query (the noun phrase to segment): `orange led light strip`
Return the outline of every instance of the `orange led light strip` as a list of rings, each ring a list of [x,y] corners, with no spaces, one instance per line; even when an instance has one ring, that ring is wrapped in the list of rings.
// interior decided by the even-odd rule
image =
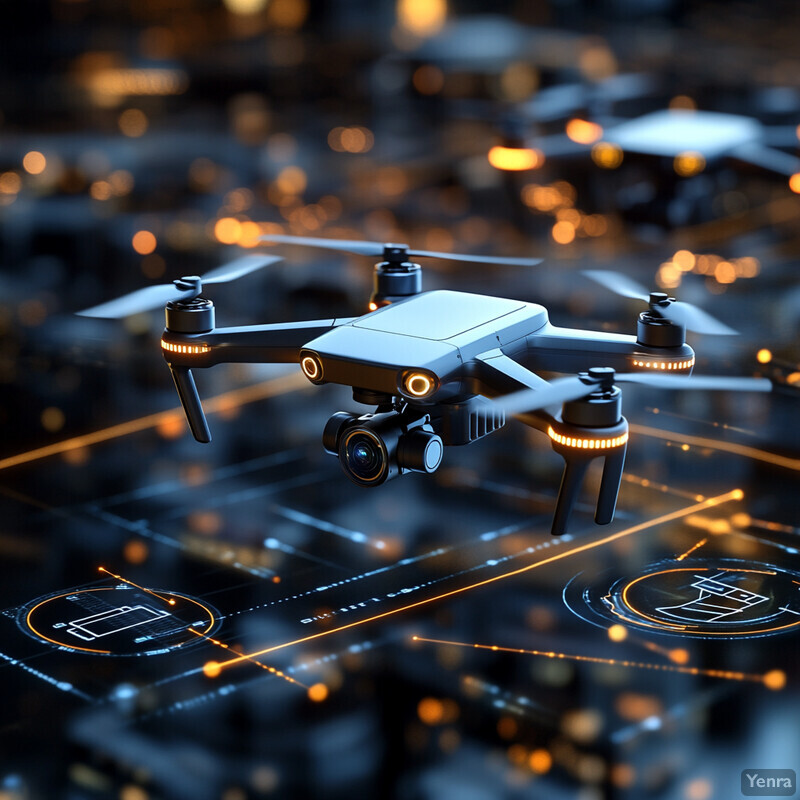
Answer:
[[[186,354],[200,354],[209,352],[212,349],[207,345],[183,345],[170,343],[163,340],[161,342],[162,349],[171,352]]]
[[[676,362],[658,361],[648,361],[633,359],[633,366],[653,369],[670,370],[674,370],[687,369],[693,367],[695,363],[695,359],[694,357],[688,360]]]
[[[549,437],[558,444],[568,447],[583,449],[603,449],[621,446],[627,442],[629,437],[627,432],[617,437],[605,439],[582,439],[574,437],[565,436],[556,432],[550,425],[547,431]]]

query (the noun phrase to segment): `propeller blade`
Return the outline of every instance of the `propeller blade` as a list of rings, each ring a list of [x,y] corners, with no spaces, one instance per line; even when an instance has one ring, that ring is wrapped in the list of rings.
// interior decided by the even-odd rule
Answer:
[[[682,325],[688,330],[703,334],[722,335],[738,335],[738,332],[713,317],[697,306],[683,301],[674,301],[667,305],[658,306],[656,310],[658,314],[674,322]],[[624,275],[613,271],[599,270],[586,270],[583,274],[615,293],[621,296],[639,300],[650,303],[650,293],[636,282]]]
[[[374,242],[350,241],[319,238],[309,238],[287,235],[267,235],[260,237],[261,241],[277,243],[294,244],[322,248],[351,253],[376,257],[383,256],[385,244]],[[461,254],[454,254],[434,251],[412,250],[406,249],[407,257],[427,257],[457,261],[514,266],[534,266],[543,259],[530,259],[495,257]]]
[[[192,290],[179,290],[174,284],[166,284],[146,287],[119,298],[76,313],[82,316],[104,318],[121,318],[134,314],[152,310],[169,302],[190,298],[196,293]]]
[[[658,310],[662,315],[672,321],[682,325],[688,330],[703,334],[720,335],[738,335],[737,331],[722,323],[700,308],[687,302],[676,301]]]
[[[621,296],[633,299],[638,299],[644,302],[649,302],[650,292],[643,287],[623,274],[612,271],[602,270],[585,270],[583,274],[613,292]]]
[[[598,389],[598,384],[586,384],[578,375],[555,380],[547,386],[540,389],[526,389],[492,400],[496,406],[508,414],[515,414],[535,411],[551,405],[558,405],[587,396]]]
[[[754,392],[772,392],[773,385],[770,380],[762,378],[756,378],[700,375],[696,376],[665,375],[648,372],[646,373],[625,373],[616,375],[615,382],[637,383],[655,388],[689,390],[747,391]]]
[[[279,256],[251,254],[243,256],[210,271],[202,277],[202,284],[217,284],[235,280],[248,274],[283,259]]]
[[[429,257],[454,261],[526,267],[527,266],[534,266],[542,262],[543,259],[508,258],[502,257],[495,257],[476,255],[454,254],[432,251],[414,250],[407,253],[411,257]]]
[[[351,240],[344,240],[296,236],[275,234],[258,237],[260,241],[289,244],[321,248],[375,257],[381,256],[384,251],[384,245],[380,243]]]

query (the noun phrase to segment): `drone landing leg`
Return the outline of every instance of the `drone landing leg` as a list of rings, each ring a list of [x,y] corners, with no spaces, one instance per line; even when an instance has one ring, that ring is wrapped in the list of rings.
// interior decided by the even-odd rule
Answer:
[[[189,368],[170,364],[169,367],[182,405],[184,410],[192,433],[195,439],[202,443],[211,443],[211,435],[191,370]]]
[[[565,459],[565,465],[551,530],[551,535],[560,536],[566,532],[570,517],[591,458],[579,458],[574,456]]]
[[[627,445],[624,445],[615,452],[606,456],[601,482],[595,516],[595,523],[605,525],[613,521],[624,465]]]

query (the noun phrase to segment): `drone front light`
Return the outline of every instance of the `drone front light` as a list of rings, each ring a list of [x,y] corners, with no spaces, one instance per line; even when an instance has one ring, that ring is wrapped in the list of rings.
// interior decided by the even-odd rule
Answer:
[[[587,450],[604,450],[619,447],[627,443],[629,436],[627,431],[618,436],[606,438],[596,438],[572,437],[561,434],[554,430],[552,426],[548,426],[547,434],[552,440],[563,447]]]
[[[401,386],[404,393],[411,398],[422,399],[431,395],[436,389],[436,377],[426,372],[418,371],[411,371],[404,374],[401,381]]]
[[[489,163],[498,170],[509,171],[520,171],[536,169],[544,163],[544,154],[537,149],[521,147],[507,147],[498,145],[489,149],[488,158]]]
[[[303,372],[310,381],[314,382],[318,382],[322,379],[323,369],[321,361],[315,355],[307,354],[301,358],[300,366]]]

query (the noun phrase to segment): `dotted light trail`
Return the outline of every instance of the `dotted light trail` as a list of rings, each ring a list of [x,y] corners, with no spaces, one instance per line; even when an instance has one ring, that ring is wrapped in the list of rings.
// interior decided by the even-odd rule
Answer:
[[[689,446],[703,447],[714,450],[732,453],[800,472],[800,459],[787,457],[772,453],[750,446],[705,437],[686,435],[637,424],[630,424],[630,433],[670,441],[680,441]]]
[[[84,448],[134,433],[154,428],[183,416],[183,409],[179,407],[148,415],[87,434],[28,451],[0,460],[0,470],[6,469],[55,455]],[[299,374],[290,374],[213,396],[203,403],[206,414],[230,410],[237,407],[308,386],[308,382]]]
[[[345,630],[395,615],[514,576],[526,573],[534,569],[579,553],[601,546],[655,526],[677,520],[702,510],[733,500],[741,500],[744,494],[740,488],[726,493],[624,529],[613,534],[579,545],[523,567],[387,611],[369,617],[280,644],[274,645],[246,655],[241,655],[223,662],[209,662],[204,669],[206,676],[217,677],[223,669],[288,647],[307,642]]]
[[[727,680],[763,683],[767,688],[778,690],[784,688],[786,677],[781,670],[773,670],[764,674],[753,674],[734,671],[706,669],[702,668],[650,663],[554,652],[503,647],[495,645],[475,644],[413,636],[412,641],[501,652],[538,656],[548,658],[617,666],[704,676]]]
[[[242,656],[260,668],[308,691],[309,687],[276,668],[269,666],[247,656]],[[195,630],[190,627],[188,631],[223,649],[229,650],[229,645]],[[204,667],[204,674],[209,675],[209,669]]]
[[[703,538],[686,551],[680,555],[676,557],[676,561],[683,561],[691,554],[706,544],[709,538]]]
[[[177,603],[174,599],[165,597],[152,590],[137,584],[119,575],[112,573],[105,568],[101,566],[97,570],[138,589],[146,593],[156,597],[171,606],[173,606]]]

